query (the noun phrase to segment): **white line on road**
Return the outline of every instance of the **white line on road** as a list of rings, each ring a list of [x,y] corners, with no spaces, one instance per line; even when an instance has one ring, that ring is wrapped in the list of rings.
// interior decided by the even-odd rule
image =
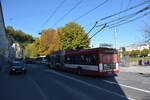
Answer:
[[[135,99],[128,97],[125,96],[114,92],[108,90],[97,86],[95,85],[90,84],[84,81],[71,77],[61,73],[51,70],[47,70],[45,71],[50,72],[58,75],[72,80],[75,81],[79,82],[80,83],[84,84],[88,86],[93,87],[98,89],[109,93],[117,96],[131,100],[135,100]]]
[[[116,80],[124,81],[128,81],[132,82],[141,83],[145,85],[146,83],[146,85],[150,85],[150,83],[146,82],[136,81],[124,79],[119,79],[119,78]]]
[[[43,98],[45,100],[50,100],[48,98],[44,93],[40,87],[32,78],[28,77],[26,78],[31,81],[32,81],[32,82],[36,87]]]
[[[146,90],[133,87],[126,85],[113,82],[106,80],[102,80],[102,81],[112,84],[118,85],[128,88],[140,91],[147,93],[150,93],[150,91]]]

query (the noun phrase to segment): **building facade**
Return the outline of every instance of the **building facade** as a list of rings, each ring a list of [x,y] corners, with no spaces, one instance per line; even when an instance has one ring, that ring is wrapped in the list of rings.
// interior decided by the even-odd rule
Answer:
[[[0,0],[0,54],[6,57],[7,59],[8,55],[8,41],[6,35],[5,27],[3,15],[2,11],[1,2]]]
[[[126,46],[125,49],[127,52],[131,52],[133,50],[138,50],[142,51],[144,49],[150,49],[150,44],[143,44],[139,45],[133,44],[132,45]]]

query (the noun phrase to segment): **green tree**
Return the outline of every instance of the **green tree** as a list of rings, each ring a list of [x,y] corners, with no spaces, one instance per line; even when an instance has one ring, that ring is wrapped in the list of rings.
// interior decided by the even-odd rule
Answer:
[[[10,44],[13,45],[11,44],[15,42],[19,43],[19,45],[23,46],[27,46],[27,44],[32,43],[34,40],[32,36],[27,34],[26,34],[20,30],[14,30],[13,27],[9,26],[7,26],[6,29],[6,34],[8,38]]]
[[[30,44],[27,45],[25,49],[25,56],[28,57],[36,57],[40,55],[40,54],[39,50],[40,52],[39,48],[40,42],[39,38],[36,38],[34,42]]]
[[[61,44],[62,48],[60,49],[65,50],[74,50],[78,48],[82,48],[84,49],[89,48],[90,41],[89,38],[85,32],[83,28],[84,27],[82,27],[74,22],[71,22],[67,24],[61,29],[62,35],[60,37]]]
[[[140,50],[133,50],[130,52],[130,56],[135,56],[133,57],[140,55]]]
[[[121,47],[122,51],[125,52],[126,52],[126,51],[125,47]]]
[[[123,52],[123,54],[121,55],[125,56],[129,56],[129,52]]]
[[[143,56],[147,56],[149,53],[150,52],[149,49],[143,49],[141,52],[142,57]]]
[[[31,46],[32,48],[31,44],[28,44],[25,48],[25,57],[27,58],[31,57],[31,52],[32,54]]]

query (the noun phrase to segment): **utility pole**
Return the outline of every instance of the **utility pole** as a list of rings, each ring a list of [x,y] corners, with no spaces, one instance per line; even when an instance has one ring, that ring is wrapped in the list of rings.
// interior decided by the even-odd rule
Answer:
[[[114,27],[115,35],[115,48],[118,49],[118,43],[117,36],[117,32],[116,27]]]

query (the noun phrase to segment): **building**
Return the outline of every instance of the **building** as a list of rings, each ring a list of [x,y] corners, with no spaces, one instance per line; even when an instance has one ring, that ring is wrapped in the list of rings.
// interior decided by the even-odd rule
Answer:
[[[8,41],[6,35],[5,27],[3,15],[2,11],[1,2],[0,0],[0,69],[3,69],[3,66],[7,64],[8,62]]]
[[[17,43],[12,43],[14,44],[10,47],[12,47],[12,52],[13,50],[12,55],[15,55],[15,58],[20,58],[21,56],[20,52],[21,54],[21,49],[19,44]]]
[[[8,41],[6,35],[5,26],[3,16],[1,4],[1,0],[0,3],[0,54],[6,57],[7,59],[8,55]]]
[[[139,45],[133,44],[132,45],[126,46],[125,49],[128,53],[129,52],[133,50],[138,50],[142,51],[144,49],[150,49],[150,44],[143,44]]]

